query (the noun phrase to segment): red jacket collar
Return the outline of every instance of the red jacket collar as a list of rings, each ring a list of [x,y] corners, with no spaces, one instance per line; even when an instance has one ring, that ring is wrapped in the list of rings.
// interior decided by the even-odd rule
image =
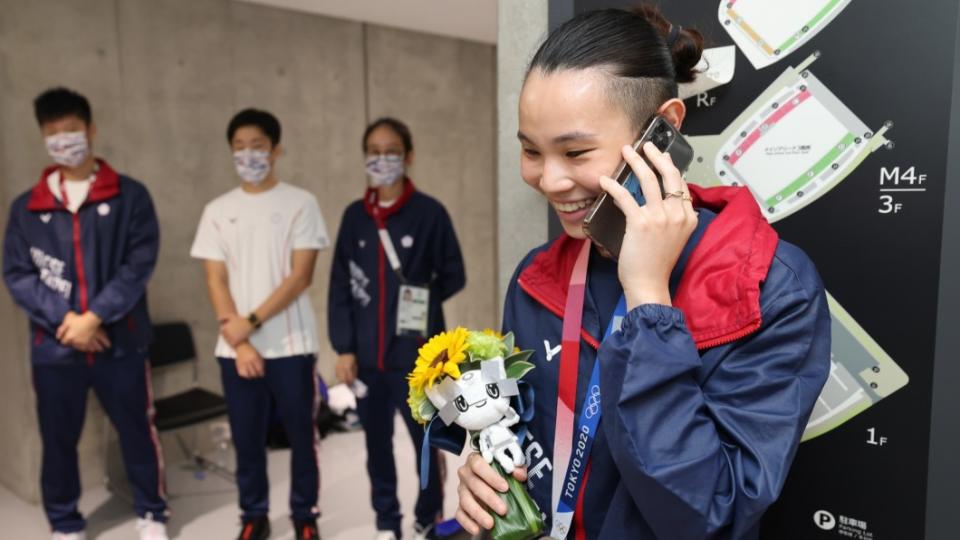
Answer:
[[[98,168],[95,180],[91,185],[90,191],[84,204],[103,201],[118,195],[120,191],[119,186],[119,175],[105,160],[96,159]],[[41,174],[39,181],[32,190],[27,206],[27,210],[44,212],[64,209],[64,206],[49,188],[47,178],[52,173],[58,169],[60,165],[53,165],[45,169]]]
[[[415,186],[410,178],[404,177],[404,189],[401,195],[391,206],[384,208],[379,206],[379,199],[378,190],[374,188],[368,188],[364,197],[364,210],[375,220],[385,220],[400,210],[409,200],[416,190]]]
[[[756,331],[761,326],[760,286],[768,273],[778,241],[778,235],[762,216],[753,196],[743,187],[702,188],[691,184],[689,188],[695,205],[718,213],[689,257],[672,303],[684,312],[687,325],[698,348],[704,349],[734,341]],[[566,299],[568,283],[581,241],[562,234],[546,251],[539,253],[517,279],[521,288],[556,315],[562,317]],[[584,336],[594,347],[599,343],[595,336]]]

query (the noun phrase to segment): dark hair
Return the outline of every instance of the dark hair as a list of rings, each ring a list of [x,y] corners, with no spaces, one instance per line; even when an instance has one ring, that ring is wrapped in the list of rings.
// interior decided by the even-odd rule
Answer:
[[[606,70],[612,77],[610,89],[613,98],[619,102],[631,116],[638,130],[657,106],[678,95],[677,83],[692,82],[698,74],[695,70],[703,51],[703,36],[696,30],[673,26],[654,5],[644,4],[630,10],[608,9],[585,12],[569,20],[550,33],[531,61],[526,75],[535,70],[548,74],[562,70],[596,68]]]
[[[364,132],[362,141],[363,149],[365,152],[368,139],[371,133],[376,129],[382,126],[386,126],[397,134],[401,138],[404,148],[405,153],[408,154],[413,150],[412,136],[410,130],[406,124],[392,117],[381,117],[376,120],[367,126]]]
[[[72,90],[62,87],[57,87],[46,90],[34,99],[34,107],[36,120],[40,126],[70,116],[76,116],[89,126],[92,119],[91,109],[88,100],[82,95]]]
[[[253,126],[259,128],[270,140],[273,147],[279,144],[281,137],[281,125],[277,118],[269,112],[257,109],[249,108],[237,113],[230,121],[227,128],[227,139],[228,143],[232,143],[233,138],[237,130],[242,127]]]

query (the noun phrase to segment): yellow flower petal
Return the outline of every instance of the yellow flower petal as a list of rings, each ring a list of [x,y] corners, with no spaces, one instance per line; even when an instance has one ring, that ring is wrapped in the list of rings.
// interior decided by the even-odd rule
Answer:
[[[422,391],[426,387],[431,387],[444,375],[448,375],[454,378],[459,378],[460,372],[457,366],[466,359],[466,340],[468,333],[466,329],[459,327],[447,332],[441,333],[433,337],[419,349],[414,369],[408,376],[409,386],[418,391]]]

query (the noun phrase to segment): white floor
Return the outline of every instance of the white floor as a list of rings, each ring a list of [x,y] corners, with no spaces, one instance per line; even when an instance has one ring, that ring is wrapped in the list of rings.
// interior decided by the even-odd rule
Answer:
[[[321,451],[321,506],[323,515],[318,523],[322,537],[326,540],[374,539],[375,534],[374,515],[369,502],[370,485],[365,470],[366,454],[362,432],[332,434],[323,440]],[[199,478],[179,460],[180,454],[175,448],[164,448],[168,460],[167,478],[172,514],[167,528],[170,538],[188,540],[233,539],[239,531],[236,487],[211,473]],[[129,504],[112,495],[103,487],[86,490],[79,504],[88,521],[87,540],[128,540],[137,538],[134,528],[135,520]],[[41,507],[27,503],[0,486],[0,538],[26,540],[51,538]],[[413,522],[412,512],[418,488],[414,449],[404,425],[397,416],[394,443],[399,485],[398,494],[404,514],[404,532],[407,539],[411,533]],[[289,451],[272,451],[269,456],[269,476],[271,480],[271,520],[274,539],[293,539],[292,527],[288,516],[289,470]],[[444,517],[451,518],[456,508],[457,469],[463,458],[447,454]]]

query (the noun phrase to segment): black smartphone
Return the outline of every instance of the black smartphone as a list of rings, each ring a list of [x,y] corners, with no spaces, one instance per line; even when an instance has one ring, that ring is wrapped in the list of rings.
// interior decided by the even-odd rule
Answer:
[[[618,260],[625,231],[625,216],[607,193],[603,193],[597,200],[585,218],[582,226],[586,236],[590,238],[604,256]],[[658,114],[653,119],[641,137],[636,142],[633,147],[644,159],[657,176],[662,198],[664,195],[663,182],[657,170],[644,156],[642,146],[647,142],[651,142],[662,152],[668,152],[675,166],[684,174],[694,158],[694,150],[668,120]],[[612,178],[630,191],[639,202],[643,201],[639,180],[625,161],[621,161]]]

